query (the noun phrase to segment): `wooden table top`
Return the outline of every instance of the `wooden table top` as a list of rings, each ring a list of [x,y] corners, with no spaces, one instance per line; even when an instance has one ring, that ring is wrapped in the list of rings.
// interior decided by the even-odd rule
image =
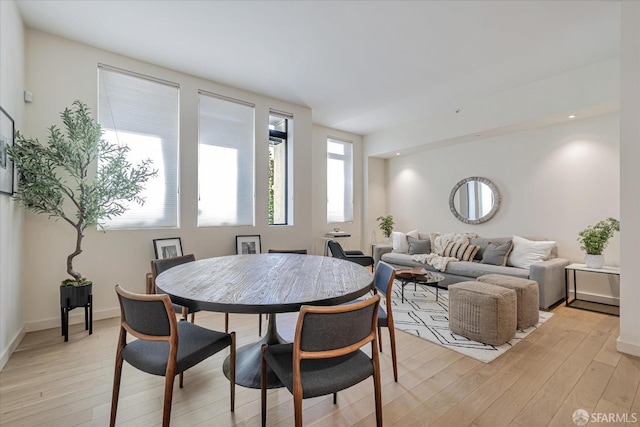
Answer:
[[[199,260],[174,267],[158,275],[156,279],[156,286],[159,291],[169,294],[174,302],[183,305],[187,305],[195,309],[234,313],[273,313],[298,311],[302,305],[336,305],[352,300],[367,293],[372,288],[373,274],[365,268],[355,263],[335,258],[311,255],[274,253],[272,254],[238,255],[219,257]]]

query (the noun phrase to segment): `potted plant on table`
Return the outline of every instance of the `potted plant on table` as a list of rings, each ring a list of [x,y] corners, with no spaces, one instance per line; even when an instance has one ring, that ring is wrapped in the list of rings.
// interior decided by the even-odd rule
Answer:
[[[94,225],[104,231],[100,221],[124,214],[127,202],[145,203],[140,196],[146,182],[157,173],[151,166],[151,160],[145,160],[134,166],[127,161],[128,146],[112,144],[102,138],[102,128],[91,116],[89,108],[80,101],[74,101],[72,109],[66,108],[61,114],[64,127],[64,133],[54,125],[48,128],[47,144],[42,144],[36,139],[26,138],[17,131],[14,147],[9,147],[8,152],[18,172],[18,188],[14,198],[24,207],[37,213],[47,214],[50,218],[61,219],[74,229],[75,249],[66,259],[66,270],[70,277],[62,281],[60,288],[60,298],[61,308],[70,309],[87,305],[93,283],[73,268],[73,259],[82,253],[82,242],[86,228]]]
[[[383,234],[385,238],[385,243],[387,243],[388,242],[392,232],[394,224],[393,217],[392,215],[389,215],[385,216],[381,216],[377,218],[377,221],[379,221],[379,227],[383,232]]]
[[[577,239],[580,244],[580,249],[585,251],[585,263],[587,267],[597,269],[603,268],[604,262],[604,258],[602,254],[609,242],[615,231],[620,231],[620,221],[610,217],[600,221],[595,226],[589,226],[585,229],[579,232],[579,236]]]

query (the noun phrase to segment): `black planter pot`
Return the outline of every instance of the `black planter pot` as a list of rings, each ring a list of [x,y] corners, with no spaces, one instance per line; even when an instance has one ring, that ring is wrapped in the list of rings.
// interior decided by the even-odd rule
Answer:
[[[89,329],[89,334],[92,334],[92,314],[93,310],[92,299],[92,281],[85,284],[77,286],[60,286],[60,302],[61,312],[62,334],[65,338],[65,341],[68,341],[68,321],[69,311],[78,307],[84,307],[85,311],[85,330]]]
[[[92,295],[92,282],[88,282],[87,284],[78,286],[60,286],[60,307],[71,309],[78,307],[85,307],[89,302],[89,296]]]

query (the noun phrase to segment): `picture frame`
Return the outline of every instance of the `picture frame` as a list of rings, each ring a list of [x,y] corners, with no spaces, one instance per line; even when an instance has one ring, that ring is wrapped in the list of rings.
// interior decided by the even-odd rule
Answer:
[[[7,148],[14,146],[15,130],[15,123],[12,117],[0,106],[0,193],[9,195],[10,196],[14,194],[14,165],[7,152]]]
[[[153,243],[155,254],[156,259],[162,259],[171,258],[183,255],[182,246],[180,237],[175,237],[173,238],[169,238],[153,239]]]
[[[260,235],[236,235],[236,254],[240,255],[251,254],[261,254],[261,246]]]

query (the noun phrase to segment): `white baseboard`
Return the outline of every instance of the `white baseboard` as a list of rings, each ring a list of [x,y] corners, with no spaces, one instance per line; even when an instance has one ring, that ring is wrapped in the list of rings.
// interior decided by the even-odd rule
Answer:
[[[18,346],[24,337],[26,333],[25,327],[23,326],[11,342],[10,346],[8,348],[2,355],[0,358],[0,371],[2,370],[15,350]]]
[[[639,357],[640,357],[640,345],[636,344],[637,343],[632,343],[621,341],[619,336],[617,340],[617,351],[634,356]]]
[[[619,297],[615,297],[611,296],[596,294],[581,292],[577,292],[577,299],[610,305],[619,306]],[[574,294],[570,289],[569,294],[570,301],[573,298]]]
[[[46,319],[32,322],[28,322],[25,326],[26,328],[26,332],[31,332],[48,329],[61,327],[60,318],[56,317],[57,318]],[[117,317],[121,315],[119,307],[118,308],[110,309],[94,311],[93,316],[94,321]],[[84,323],[84,309],[81,307],[70,312],[69,319],[69,325]]]

